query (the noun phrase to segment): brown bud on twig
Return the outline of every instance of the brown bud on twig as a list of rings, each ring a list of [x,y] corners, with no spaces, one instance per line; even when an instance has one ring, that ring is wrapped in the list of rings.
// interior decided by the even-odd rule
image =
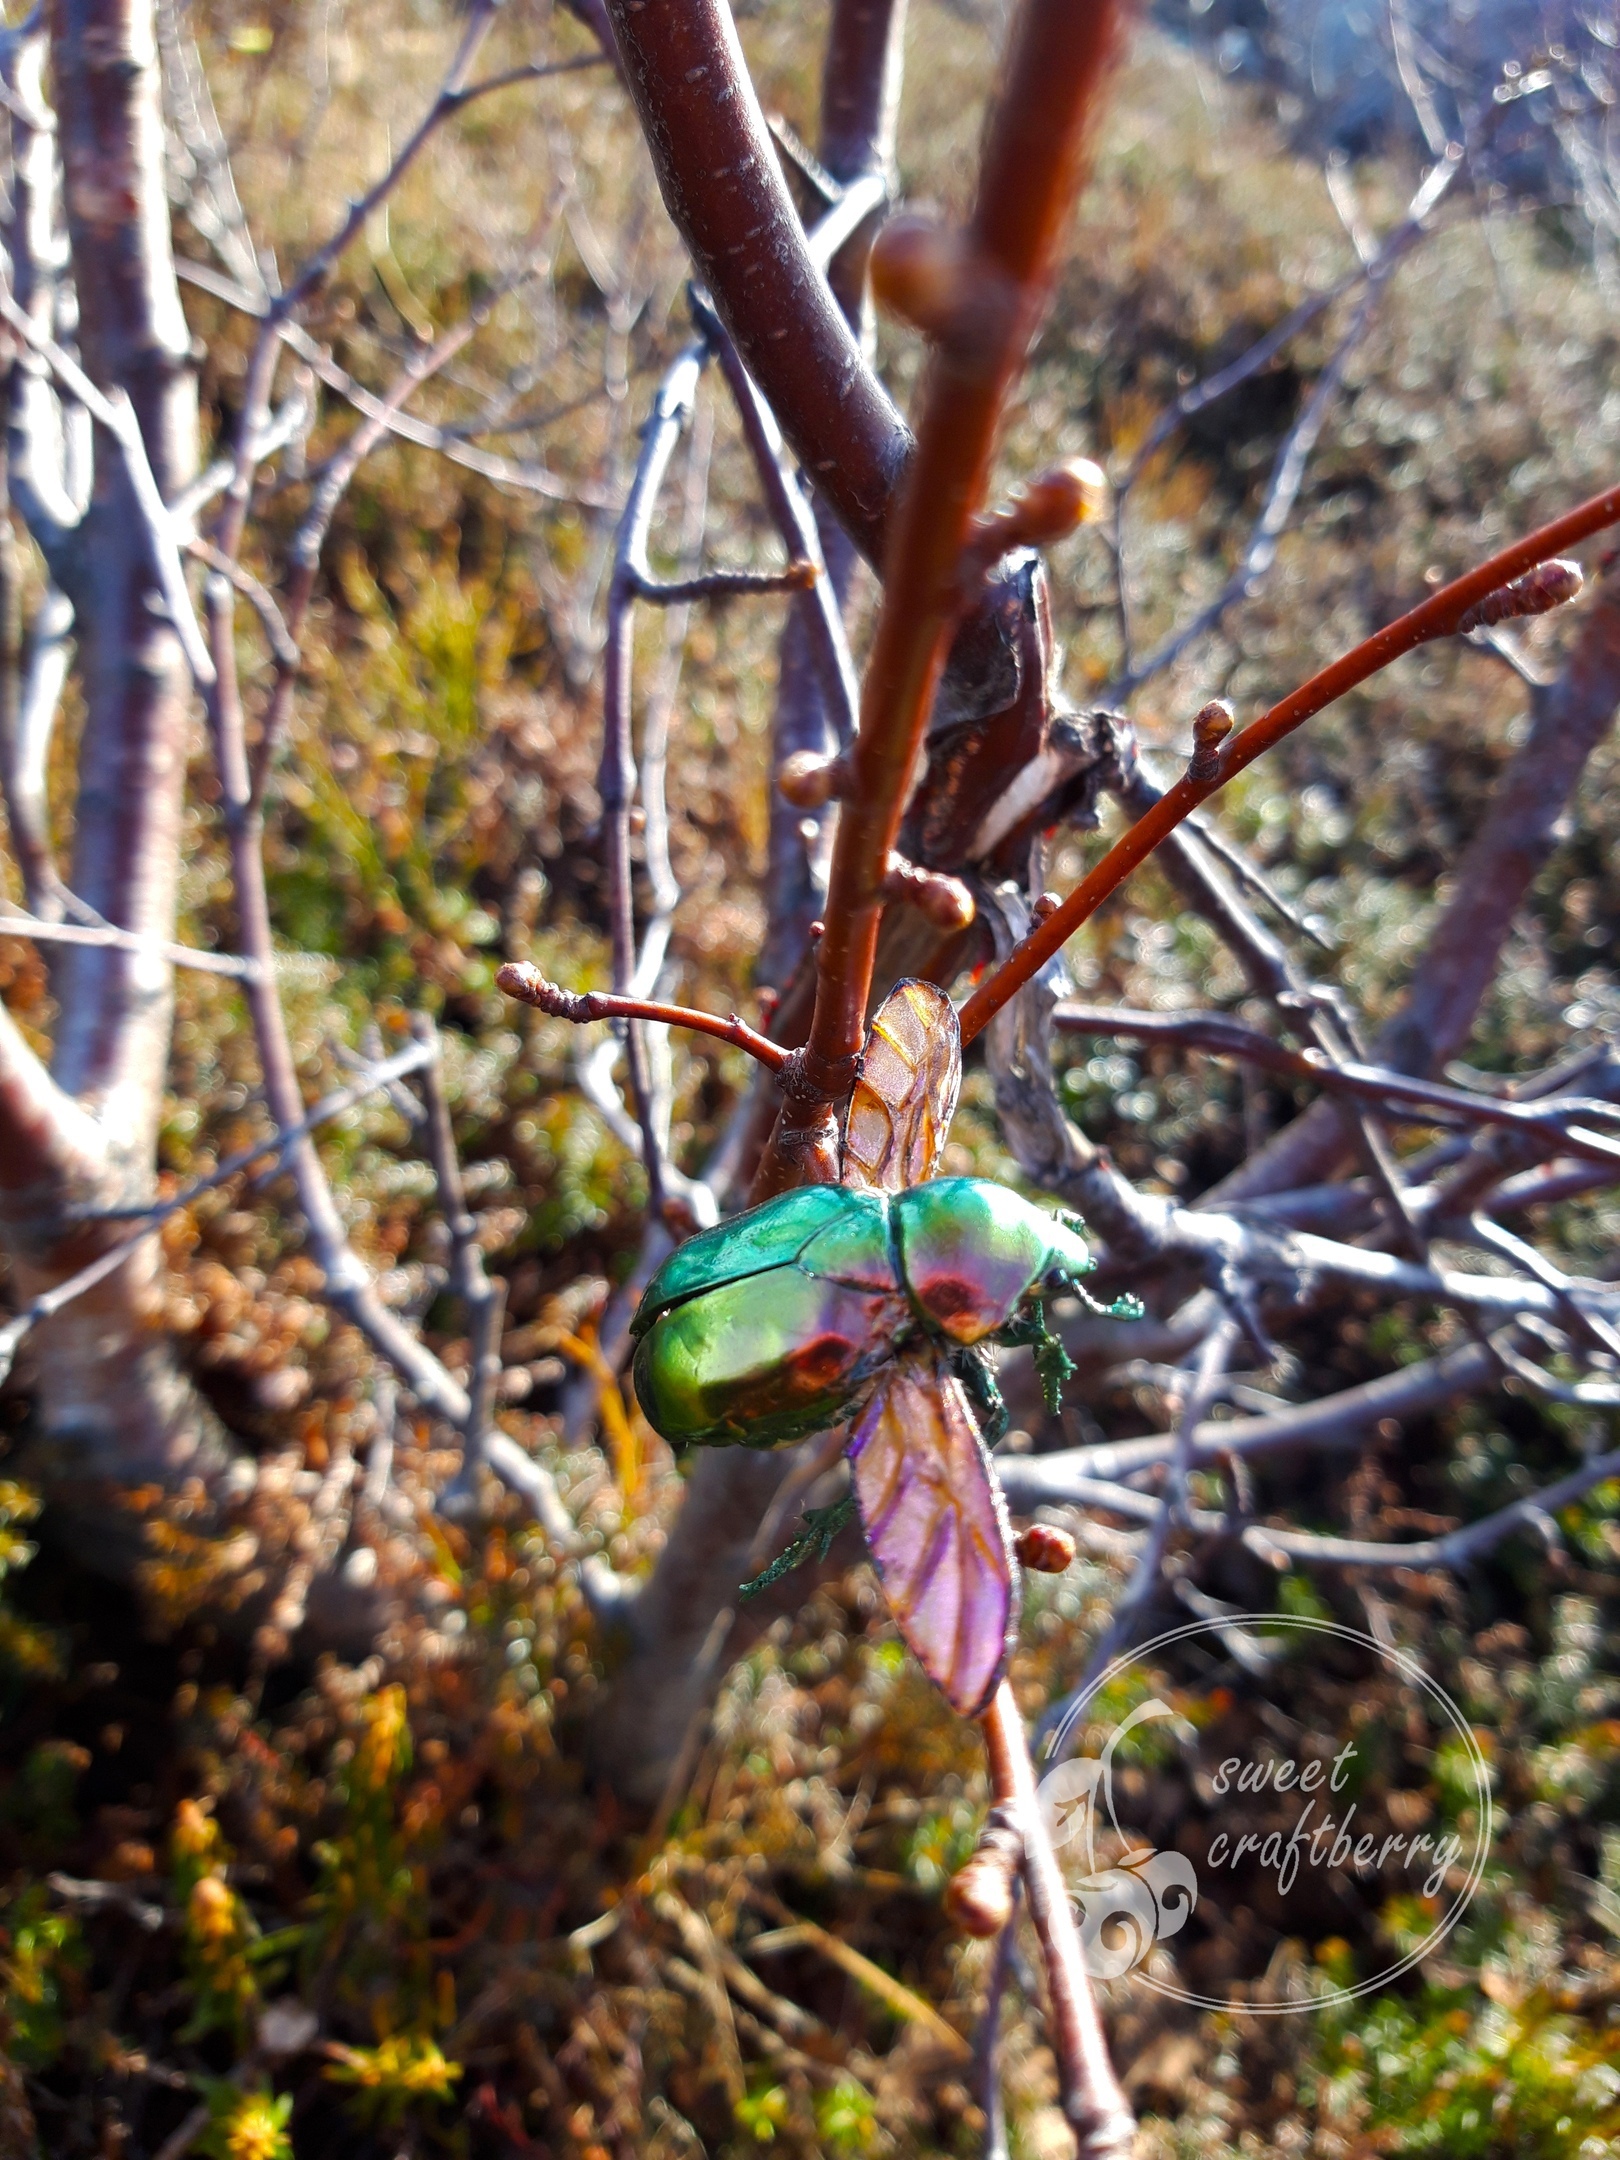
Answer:
[[[944,931],[963,930],[973,923],[977,906],[970,891],[959,879],[915,865],[896,853],[891,853],[881,889],[885,899],[904,902],[917,910],[936,927]]]
[[[1013,1905],[1013,1879],[1022,1860],[1023,1842],[1010,1807],[998,1805],[990,1811],[976,1851],[946,1886],[944,1901],[948,1915],[965,1933],[984,1940],[999,1934],[1011,1917]]]
[[[1065,1572],[1074,1562],[1077,1550],[1075,1540],[1068,1532],[1050,1525],[1034,1523],[1017,1536],[1014,1546],[1015,1554],[1022,1566],[1034,1572],[1057,1575]]]
[[[1206,704],[1193,719],[1194,750],[1187,767],[1186,778],[1199,783],[1215,779],[1220,771],[1220,746],[1236,724],[1233,709],[1225,700],[1213,700]]]
[[[555,1018],[586,1024],[600,1017],[595,994],[570,992],[548,980],[539,969],[527,962],[503,963],[497,972],[496,986],[505,993]]]
[[[1556,558],[1533,567],[1529,572],[1481,598],[1458,619],[1459,635],[1517,618],[1542,614],[1576,599],[1584,583],[1581,567],[1573,561]]]
[[[1057,912],[1062,903],[1059,894],[1049,890],[1043,890],[1031,904],[1030,912],[1032,924],[1040,924]]]
[[[783,762],[776,775],[777,790],[792,807],[806,811],[820,810],[829,800],[841,798],[848,787],[850,776],[847,760],[843,756],[805,750],[792,753]]]
[[[992,351],[1019,299],[1018,289],[998,266],[979,257],[965,235],[919,213],[905,213],[889,221],[876,237],[870,256],[872,291],[878,306],[949,348],[959,361],[971,363],[975,354]]]
[[[964,553],[963,580],[983,575],[996,561],[1016,547],[1046,547],[1066,537],[1085,522],[1098,520],[1106,511],[1110,497],[1106,476],[1099,465],[1078,456],[1039,474],[1015,494],[1006,505],[977,519]]]
[[[971,269],[972,254],[962,234],[921,213],[911,211],[890,219],[875,237],[870,256],[871,285],[876,304],[886,312],[933,336],[945,336],[960,305]]]

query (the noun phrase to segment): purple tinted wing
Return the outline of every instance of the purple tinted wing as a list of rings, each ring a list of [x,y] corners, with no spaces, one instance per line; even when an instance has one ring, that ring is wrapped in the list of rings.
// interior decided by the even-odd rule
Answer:
[[[943,1364],[931,1357],[905,1358],[885,1379],[857,1423],[848,1450],[863,1529],[891,1610],[908,1646],[959,1714],[974,1715],[981,1711],[1001,1677],[1017,1626],[1019,1594],[1004,1501],[961,1385]]]
[[[957,1104],[961,1073],[960,1034],[955,1010],[946,994],[933,984],[911,978],[898,984],[876,1016],[864,1047],[861,1075],[852,1093],[844,1137],[840,1178],[847,1185],[896,1192],[934,1177]]]

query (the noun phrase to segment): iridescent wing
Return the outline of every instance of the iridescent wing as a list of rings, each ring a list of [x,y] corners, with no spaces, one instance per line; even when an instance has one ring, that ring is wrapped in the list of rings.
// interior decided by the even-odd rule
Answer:
[[[933,984],[910,978],[896,986],[875,1018],[864,1049],[861,1075],[852,1093],[841,1159],[842,1184],[894,1192],[933,1178],[956,1107],[960,1084],[960,1036],[955,1010],[946,994]]]
[[[1001,1677],[1018,1625],[1019,1591],[1005,1504],[960,1382],[943,1362],[925,1355],[902,1358],[886,1377],[858,1421],[848,1447],[856,1500],[868,1545],[891,1609],[907,1645],[959,1714],[981,1712]]]

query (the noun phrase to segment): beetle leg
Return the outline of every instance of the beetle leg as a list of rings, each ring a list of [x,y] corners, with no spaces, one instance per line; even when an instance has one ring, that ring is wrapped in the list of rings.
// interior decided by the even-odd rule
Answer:
[[[953,1359],[953,1366],[977,1414],[982,1436],[987,1447],[994,1447],[1005,1434],[1009,1423],[1009,1414],[990,1358],[981,1347],[973,1346],[960,1350]]]
[[[1073,1297],[1094,1316],[1133,1321],[1144,1317],[1145,1307],[1141,1300],[1130,1293],[1124,1293],[1109,1304],[1104,1304],[1092,1296],[1075,1277],[1063,1269],[1054,1268],[1048,1274],[1042,1286],[1048,1295],[1063,1295]]]
[[[1055,1416],[1060,1412],[1063,1388],[1076,1369],[1061,1340],[1051,1329],[1044,1305],[1036,1298],[1000,1332],[997,1339],[1008,1346],[1027,1346],[1033,1349],[1035,1367],[1049,1414]]]
[[[1090,1311],[1100,1317],[1136,1322],[1144,1317],[1146,1309],[1141,1299],[1131,1293],[1123,1293],[1110,1303],[1104,1304],[1093,1298],[1080,1285],[1075,1285],[1072,1294]]]
[[[855,1495],[850,1491],[826,1508],[804,1510],[801,1519],[807,1527],[760,1574],[739,1587],[738,1595],[745,1599],[754,1597],[773,1585],[799,1565],[811,1559],[824,1560],[835,1537],[856,1515]]]

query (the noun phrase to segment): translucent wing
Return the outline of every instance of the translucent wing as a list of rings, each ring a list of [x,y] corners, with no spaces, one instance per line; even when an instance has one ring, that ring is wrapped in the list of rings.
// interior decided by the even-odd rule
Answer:
[[[932,1357],[905,1357],[887,1376],[856,1425],[848,1450],[861,1522],[891,1610],[910,1649],[956,1710],[965,1716],[981,1711],[1001,1676],[1017,1625],[1019,1595],[1004,1501],[960,1383],[947,1367]]]
[[[960,1084],[960,1035],[954,1007],[939,987],[913,978],[899,983],[876,1016],[865,1046],[861,1076],[852,1094],[842,1154],[841,1183],[895,1192],[933,1177],[956,1106]]]

